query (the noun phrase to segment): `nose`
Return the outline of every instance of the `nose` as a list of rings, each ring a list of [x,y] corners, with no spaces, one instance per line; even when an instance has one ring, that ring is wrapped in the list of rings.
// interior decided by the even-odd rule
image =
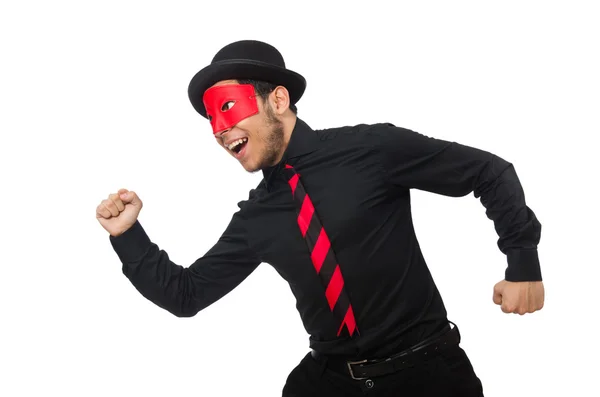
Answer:
[[[231,130],[229,127],[228,129],[226,129],[222,131],[220,131],[214,134],[216,138],[220,138],[222,139],[225,134]]]

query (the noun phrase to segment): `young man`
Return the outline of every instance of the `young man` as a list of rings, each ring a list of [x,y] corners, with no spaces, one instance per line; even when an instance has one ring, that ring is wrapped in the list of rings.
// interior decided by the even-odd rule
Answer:
[[[423,258],[412,225],[410,209],[410,189],[419,189],[455,197],[472,193],[480,199],[499,236],[499,247],[508,259],[505,278],[494,287],[494,301],[506,312],[527,314],[543,308],[544,293],[537,250],[542,225],[526,205],[523,191],[513,165],[493,154],[456,143],[435,139],[386,123],[314,131],[297,116],[295,106],[305,90],[304,77],[286,68],[281,54],[271,45],[255,41],[238,41],[222,48],[209,65],[196,74],[189,85],[189,97],[196,111],[209,120],[217,143],[249,172],[262,171],[264,178],[240,205],[218,242],[187,269],[177,265],[147,236],[137,218],[143,203],[133,191],[122,189],[103,200],[97,208],[97,219],[110,234],[110,240],[123,265],[123,272],[146,299],[178,316],[192,316],[230,292],[263,262],[271,264],[291,286],[312,348],[288,377],[283,396],[358,396],[363,394],[405,396],[482,396],[482,386],[461,346],[458,328],[447,319],[444,305]]]

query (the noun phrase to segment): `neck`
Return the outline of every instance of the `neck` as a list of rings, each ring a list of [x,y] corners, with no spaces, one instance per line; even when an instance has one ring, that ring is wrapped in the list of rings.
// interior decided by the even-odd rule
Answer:
[[[281,161],[290,141],[292,133],[296,125],[297,120],[297,116],[292,112],[288,110],[280,119],[283,125],[284,137],[284,141],[280,152],[275,163],[276,164]]]

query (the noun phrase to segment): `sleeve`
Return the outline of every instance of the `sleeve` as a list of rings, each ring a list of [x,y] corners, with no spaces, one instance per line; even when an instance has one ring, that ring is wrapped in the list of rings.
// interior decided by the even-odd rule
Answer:
[[[167,253],[152,242],[138,221],[129,229],[119,236],[109,236],[110,241],[122,264],[123,273],[143,296],[160,307],[179,317],[191,317],[227,294],[248,277],[258,266],[261,262],[248,245],[245,224],[239,212],[235,212],[228,226],[214,246],[187,268],[183,267],[172,262]]]
[[[499,248],[507,257],[507,266],[504,277],[508,281],[542,281],[537,247],[541,237],[541,225],[533,211],[526,204],[525,195],[513,164],[491,153],[475,148],[426,136],[411,130],[398,127],[391,124],[382,124],[368,130],[369,139],[379,154],[384,168],[391,183],[408,189],[412,188],[453,197],[465,196],[473,192],[485,208],[487,217],[492,220],[499,238],[497,243]]]

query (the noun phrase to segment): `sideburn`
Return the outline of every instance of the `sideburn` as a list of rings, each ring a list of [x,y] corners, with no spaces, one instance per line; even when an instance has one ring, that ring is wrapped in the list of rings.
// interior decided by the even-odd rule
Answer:
[[[264,161],[266,166],[274,165],[283,147],[284,141],[284,128],[283,124],[275,115],[271,107],[268,104],[265,108],[267,124],[269,129],[269,133],[265,139],[266,147]]]

